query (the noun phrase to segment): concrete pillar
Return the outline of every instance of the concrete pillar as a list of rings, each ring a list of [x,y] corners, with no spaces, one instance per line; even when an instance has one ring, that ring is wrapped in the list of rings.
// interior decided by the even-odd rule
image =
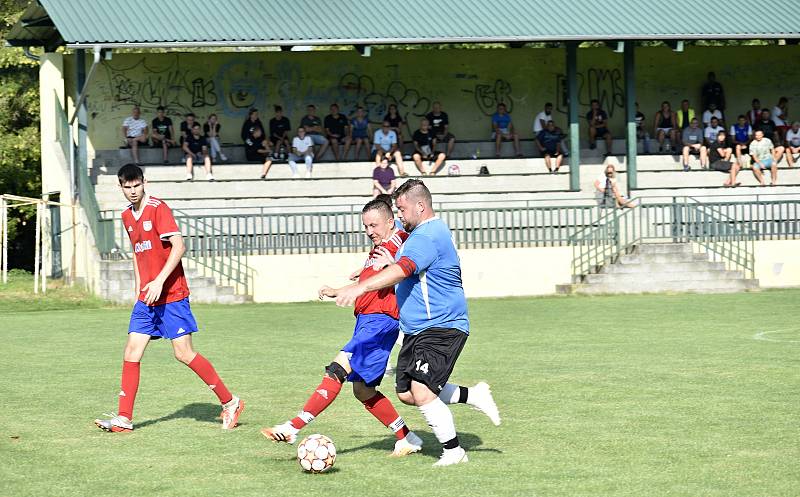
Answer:
[[[636,111],[635,105],[636,101],[635,60],[635,43],[631,41],[626,41],[624,45],[624,68],[625,90],[626,140],[626,172],[628,193],[637,188],[637,138],[635,117]]]
[[[568,101],[568,114],[570,145],[570,191],[580,191],[580,130],[578,120],[578,108],[579,100],[577,80],[577,54],[578,42],[568,42],[566,45],[566,58]]]

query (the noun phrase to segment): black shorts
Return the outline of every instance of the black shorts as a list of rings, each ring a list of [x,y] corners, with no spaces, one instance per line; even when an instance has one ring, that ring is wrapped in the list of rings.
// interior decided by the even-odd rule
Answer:
[[[718,160],[713,162],[708,166],[713,170],[723,172],[730,172],[732,165],[731,161]]]
[[[596,128],[595,129],[597,138],[598,137],[605,137],[609,132],[608,128],[604,127],[598,127]]]
[[[380,151],[382,152],[383,156],[387,158],[388,159],[390,163],[396,162],[396,159],[395,154],[381,149]],[[371,160],[375,160],[379,154],[379,150],[377,148],[372,150],[371,149],[370,156]]]
[[[411,380],[416,381],[425,385],[433,392],[438,395],[448,380],[468,337],[466,333],[453,328],[430,328],[416,335],[404,335],[404,341],[398,356],[395,387],[398,393],[408,392],[411,387]]]

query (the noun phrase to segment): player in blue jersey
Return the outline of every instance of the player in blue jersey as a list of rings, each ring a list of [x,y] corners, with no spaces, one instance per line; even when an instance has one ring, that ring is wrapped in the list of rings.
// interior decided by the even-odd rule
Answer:
[[[465,403],[485,413],[496,426],[500,424],[499,413],[488,385],[482,382],[470,388],[447,383],[469,335],[469,322],[461,275],[460,260],[448,226],[434,214],[430,192],[421,180],[408,180],[393,195],[406,231],[412,233],[397,254],[397,260],[372,278],[341,289],[336,299],[338,306],[350,306],[364,293],[396,285],[396,292],[399,309],[400,327],[405,337],[398,357],[396,383],[398,398],[404,403],[417,406],[443,447],[443,454],[434,466],[444,466],[467,462],[467,455],[458,440],[451,411],[446,404]]]

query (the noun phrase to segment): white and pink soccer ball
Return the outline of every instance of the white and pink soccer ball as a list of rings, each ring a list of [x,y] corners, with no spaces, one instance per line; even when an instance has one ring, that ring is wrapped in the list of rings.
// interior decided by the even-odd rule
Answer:
[[[336,449],[331,439],[324,435],[318,434],[311,434],[300,442],[297,448],[298,461],[303,470],[312,473],[322,473],[330,470],[333,466],[336,459]]]

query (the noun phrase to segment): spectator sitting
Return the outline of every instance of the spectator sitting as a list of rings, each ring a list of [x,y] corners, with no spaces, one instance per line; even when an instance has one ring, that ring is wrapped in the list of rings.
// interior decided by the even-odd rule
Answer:
[[[596,140],[600,139],[604,139],[606,144],[606,150],[605,157],[612,155],[613,139],[608,127],[608,116],[606,112],[601,109],[598,99],[593,99],[590,103],[590,110],[586,116],[589,126],[588,130],[589,134],[589,149],[596,149]]]
[[[274,108],[275,113],[274,117],[269,120],[269,130],[270,134],[269,139],[271,145],[274,151],[273,156],[274,159],[285,159],[290,146],[289,133],[291,126],[289,119],[283,115],[283,111],[281,105],[275,105]]]
[[[297,135],[292,139],[292,150],[289,156],[288,162],[292,172],[292,178],[298,178],[297,165],[297,160],[304,160],[306,167],[306,179],[312,176],[314,152],[314,143],[312,138],[307,134],[305,126],[300,126],[297,131]]]
[[[800,154],[800,121],[795,121],[786,133],[785,150],[786,157],[789,167],[793,167],[796,159],[795,156]]]
[[[791,126],[788,123],[788,97],[781,97],[779,100],[777,105],[772,109],[772,118],[776,126],[776,135],[777,143],[782,143],[786,133]]]
[[[733,151],[728,142],[726,131],[722,130],[707,148],[705,159],[709,169],[730,174],[722,186],[731,187],[735,187],[741,185],[736,180],[740,167],[740,163],[731,161]]]
[[[540,132],[546,128],[548,122],[553,121],[552,111],[553,107],[553,104],[549,102],[545,103],[543,111],[536,115],[534,119],[533,128],[534,137],[538,136]]]
[[[762,112],[762,118],[753,127],[754,133],[759,130],[763,132],[763,136],[770,141],[772,148],[775,162],[777,168],[777,162],[779,162],[784,151],[784,147],[779,145],[774,145],[779,143],[775,122],[771,118],[770,111],[765,109]]]
[[[355,141],[354,159],[357,160],[362,146],[366,155],[369,159],[371,143],[370,137],[372,136],[371,127],[367,116],[363,107],[358,106],[355,115],[351,121],[351,142]]]
[[[254,108],[249,108],[248,116],[243,123],[240,134],[242,140],[246,146],[249,146],[248,140],[251,140],[255,129],[259,127],[262,131],[265,129],[259,117],[258,109]]]
[[[122,128],[122,133],[125,140],[126,146],[130,148],[133,160],[136,165],[141,165],[139,157],[139,146],[148,144],[148,126],[146,121],[140,118],[140,109],[137,105],[132,108],[132,114],[123,121]]]
[[[752,139],[753,132],[751,127],[744,115],[739,115],[737,119],[737,123],[731,126],[729,134],[735,148],[735,154],[737,163],[741,164],[742,156],[748,153],[748,146]]]
[[[440,101],[435,101],[432,105],[432,111],[427,114],[426,117],[436,138],[437,143],[441,143],[446,144],[446,156],[451,158],[455,144],[455,136],[449,130],[449,118],[446,112],[442,111]]]
[[[720,110],[716,108],[716,104],[712,102],[708,108],[704,112],[702,118],[703,125],[706,127],[711,123],[712,118],[716,117],[719,123],[724,126],[724,118],[723,114]]]
[[[157,115],[152,122],[151,142],[153,148],[162,148],[162,157],[164,164],[169,164],[168,155],[168,148],[177,144],[173,138],[174,134],[173,124],[170,118],[165,115],[165,108],[162,106],[157,106]]]
[[[228,160],[222,151],[219,136],[221,125],[218,121],[218,117],[215,113],[210,114],[206,123],[204,124],[203,129],[208,142],[212,161],[216,161],[217,154],[223,162]]]
[[[381,128],[375,132],[373,142],[372,155],[377,167],[384,156],[394,160],[398,167],[399,174],[402,178],[407,176],[403,166],[403,160],[402,155],[398,148],[398,139],[395,131],[391,129],[391,125],[388,121],[384,121]]]
[[[650,137],[645,127],[645,121],[646,117],[639,109],[639,103],[637,102],[635,103],[636,111],[635,116],[636,128],[637,140],[643,140],[643,150],[646,155],[650,153],[649,147]]]
[[[770,169],[771,173],[771,186],[775,186],[777,182],[777,162],[774,157],[775,151],[773,143],[769,138],[765,137],[765,133],[762,129],[756,128],[754,132],[754,139],[750,144],[749,149],[751,158],[753,162],[753,172],[761,186],[765,186],[765,181],[762,170],[766,169]]]
[[[761,119],[762,111],[761,107],[760,100],[756,98],[754,98],[751,103],[751,108],[746,115],[748,123],[753,126]]]
[[[699,123],[696,117],[690,121],[690,126],[683,130],[682,137],[683,148],[682,153],[682,162],[684,171],[690,171],[689,160],[689,154],[700,154],[703,143],[703,131],[699,127]]]
[[[245,155],[247,161],[263,163],[260,179],[265,179],[272,164],[271,156],[271,151],[269,141],[265,139],[265,135],[261,127],[255,127],[245,143]]]
[[[375,198],[379,195],[384,194],[392,195],[396,188],[396,177],[394,172],[389,165],[388,157],[384,156],[375,168],[373,172],[373,198]]]
[[[664,139],[669,136],[671,146],[676,146],[678,139],[678,132],[677,119],[675,113],[671,109],[670,103],[667,100],[661,103],[661,109],[655,114],[654,121],[654,133],[659,143],[659,153],[664,152]]]
[[[201,127],[199,123],[193,123],[190,133],[184,141],[182,147],[185,154],[186,166],[186,180],[190,182],[193,178],[193,166],[195,160],[203,162],[206,173],[206,179],[209,181],[214,181],[214,177],[212,173],[211,159],[209,155],[208,143],[205,137],[201,133]]]
[[[192,129],[195,123],[195,114],[190,112],[185,115],[184,121],[181,122],[180,127],[180,134],[181,132],[180,140],[180,144],[182,148],[185,139],[192,133]]]
[[[690,126],[691,121],[695,118],[695,110],[692,108],[690,106],[689,100],[684,99],[681,103],[681,109],[676,112],[677,122],[677,126],[681,133]]]
[[[594,185],[598,202],[601,207],[608,208],[630,208],[634,207],[632,201],[625,198],[619,190],[617,182],[615,166],[612,164],[608,164],[605,169],[603,175],[595,180]]]
[[[351,140],[349,126],[349,122],[346,116],[340,114],[338,105],[334,103],[330,107],[330,114],[325,117],[324,122],[324,128],[336,161],[346,159],[351,145]],[[342,154],[339,153],[339,147],[340,143],[344,143],[344,150]]]
[[[719,121],[716,117],[712,117],[710,121],[710,125],[704,129],[704,138],[706,145],[710,145],[716,141],[720,131],[724,131],[724,127],[720,125]]]
[[[556,127],[554,121],[548,121],[544,129],[537,134],[536,141],[537,146],[544,158],[545,164],[549,173],[557,173],[563,162],[563,153],[561,149],[561,143],[563,136]],[[555,157],[555,166],[553,167],[551,161]]]
[[[382,120],[390,122],[390,128],[396,133],[398,141],[398,147],[401,148],[404,142],[402,128],[406,123],[399,113],[396,104],[390,104],[386,114]]]
[[[701,91],[702,95],[702,102],[704,108],[708,108],[713,104],[718,109],[724,112],[726,107],[724,91],[722,86],[716,79],[715,72],[709,72],[707,76],[707,81],[703,86]]]
[[[435,152],[436,139],[433,131],[429,126],[429,120],[423,119],[419,128],[413,135],[413,139],[415,150],[412,157],[417,169],[424,175],[435,175],[443,166],[446,156],[443,152]],[[423,161],[429,161],[429,169],[426,171],[423,165]]]
[[[304,127],[306,131],[306,136],[310,138],[314,145],[319,145],[320,147],[317,153],[315,153],[315,157],[322,159],[329,145],[328,139],[323,136],[323,132],[321,119],[316,114],[316,106],[312,104],[307,106],[307,113],[301,120],[300,125]]]
[[[492,137],[495,141],[496,156],[498,159],[501,155],[501,145],[503,140],[513,140],[515,155],[518,157],[522,157],[520,150],[519,137],[514,128],[510,114],[507,113],[507,109],[504,103],[497,104],[497,111],[491,117],[492,126],[493,130]]]

